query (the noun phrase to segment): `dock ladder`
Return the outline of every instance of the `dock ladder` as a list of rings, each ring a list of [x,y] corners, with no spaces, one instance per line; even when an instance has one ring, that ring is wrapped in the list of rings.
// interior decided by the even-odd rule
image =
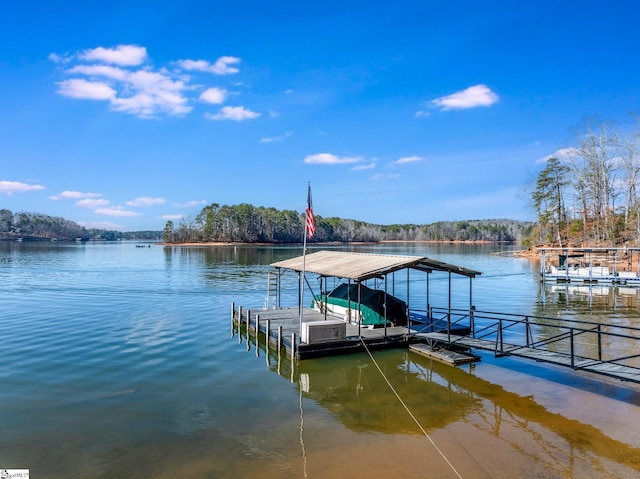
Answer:
[[[265,310],[272,309],[276,309],[277,303],[278,278],[276,273],[268,272],[267,291],[267,295],[264,302],[263,309]]]

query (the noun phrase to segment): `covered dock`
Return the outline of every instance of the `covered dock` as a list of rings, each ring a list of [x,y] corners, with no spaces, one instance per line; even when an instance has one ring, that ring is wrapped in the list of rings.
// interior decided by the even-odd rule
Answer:
[[[432,273],[442,273],[448,277],[448,308],[451,309],[451,280],[453,275],[469,278],[469,310],[473,311],[472,298],[472,281],[480,272],[427,257],[359,253],[332,251],[319,251],[313,253],[274,263],[275,272],[269,275],[266,297],[262,308],[236,309],[232,304],[232,316],[235,323],[265,334],[268,342],[274,342],[285,347],[290,355],[297,359],[349,352],[361,351],[367,345],[377,349],[389,347],[407,346],[413,335],[427,330],[448,333],[473,330],[473,316],[468,317],[455,323],[441,319],[434,321],[430,313],[431,305],[429,278]],[[381,314],[384,320],[382,325],[375,328],[363,325],[361,292],[367,282],[373,282],[373,288],[383,292],[384,298]],[[395,324],[387,313],[387,295],[395,294],[396,272],[406,271],[406,298],[402,298],[407,307],[406,324]],[[330,311],[326,304],[329,278],[346,283],[350,292],[354,292],[356,297],[347,299],[345,315],[338,316]],[[417,308],[421,313],[412,313],[413,305],[409,296],[412,271],[426,275],[426,303]],[[298,304],[286,307],[282,303],[282,276],[288,273],[298,274]],[[319,280],[320,294],[314,294],[308,276],[313,276]],[[313,309],[306,307],[305,294],[306,290],[310,292],[309,303],[316,302],[317,307]]]

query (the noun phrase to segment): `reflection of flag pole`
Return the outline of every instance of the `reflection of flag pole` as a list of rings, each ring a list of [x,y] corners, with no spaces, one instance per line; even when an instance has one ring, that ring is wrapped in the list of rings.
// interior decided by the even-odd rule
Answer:
[[[300,292],[300,318],[299,333],[302,338],[302,328],[304,304],[304,290],[305,282],[306,260],[306,253],[307,237],[311,238],[315,231],[313,211],[311,194],[310,181],[308,184],[308,196],[305,211],[305,232],[303,242],[303,261]]]

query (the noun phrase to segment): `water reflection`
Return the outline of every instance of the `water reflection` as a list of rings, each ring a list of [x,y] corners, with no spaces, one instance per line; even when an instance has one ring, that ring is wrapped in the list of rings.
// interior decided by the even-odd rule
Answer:
[[[374,357],[385,376],[424,430],[429,434],[461,424],[470,425],[482,435],[486,434],[498,440],[506,450],[512,449],[550,470],[571,476],[572,468],[580,469],[579,463],[584,460],[597,470],[606,471],[611,462],[624,469],[640,470],[640,451],[637,444],[616,437],[609,432],[551,409],[531,395],[519,394],[476,374],[476,366],[451,367],[407,351],[396,350],[376,353]],[[325,358],[292,363],[284,354],[266,346],[262,335],[257,337],[244,333],[238,338],[266,355],[268,368],[296,385],[302,399],[311,401],[329,412],[343,426],[356,433],[376,433],[388,435],[421,435],[421,430],[400,403],[368,355],[364,354]],[[601,400],[605,404],[612,400],[623,401],[634,407],[640,406],[640,391],[609,386],[593,390],[593,383],[583,379],[573,380],[572,400],[581,403],[580,397],[588,398],[592,407],[598,407]],[[539,379],[568,383],[564,375],[547,377],[543,374]],[[567,454],[575,459],[574,463],[567,460]],[[602,399],[592,398],[595,391]]]
[[[295,245],[277,246],[270,245],[266,246],[242,245],[204,245],[200,246],[164,246],[165,260],[169,262],[178,258],[183,261],[189,261],[209,267],[224,264],[232,265],[239,268],[258,265],[266,265],[302,254],[302,246]]]
[[[640,288],[624,286],[602,285],[595,284],[581,285],[567,283],[563,284],[541,283],[541,303],[540,307],[554,305],[565,308],[582,309],[586,307],[598,309],[604,312],[611,313],[621,311],[637,311],[639,306]]]

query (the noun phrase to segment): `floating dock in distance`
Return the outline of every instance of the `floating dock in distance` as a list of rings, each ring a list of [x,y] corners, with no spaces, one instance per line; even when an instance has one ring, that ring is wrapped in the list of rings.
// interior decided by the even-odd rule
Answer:
[[[592,284],[604,284],[640,286],[640,248],[595,247],[591,248],[552,247],[548,248],[538,248],[542,255],[541,261],[540,280],[545,282]]]

